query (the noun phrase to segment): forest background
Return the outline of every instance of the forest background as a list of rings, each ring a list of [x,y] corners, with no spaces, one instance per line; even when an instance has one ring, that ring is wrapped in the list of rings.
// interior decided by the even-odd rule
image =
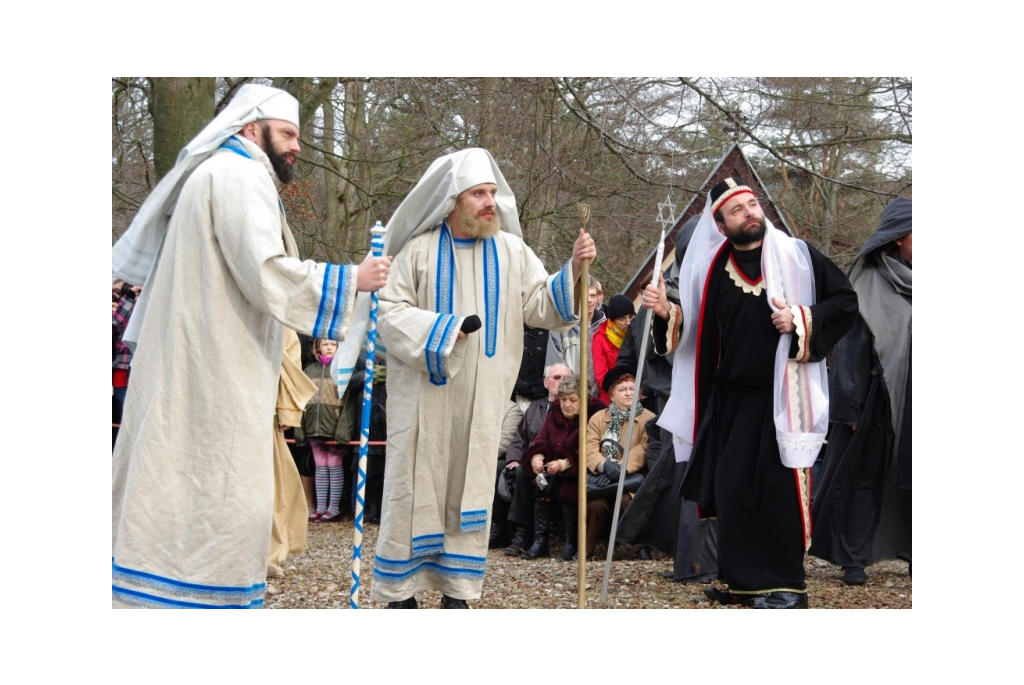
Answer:
[[[525,240],[551,270],[566,260],[579,225],[576,203],[591,205],[590,227],[600,250],[594,270],[608,296],[622,290],[655,247],[661,229],[658,205],[670,197],[680,215],[731,145],[739,143],[794,233],[815,245],[845,269],[877,224],[883,208],[896,196],[912,197],[912,78],[908,77],[760,78],[634,77],[484,78],[244,77],[112,77],[112,243],[122,234],[159,178],[174,165],[178,152],[246,82],[266,83],[288,90],[300,100],[301,148],[295,181],[281,191],[289,221],[303,257],[340,263],[359,261],[368,249],[369,230],[378,219],[384,224],[430,163],[443,154],[474,145],[491,150],[516,196]]]

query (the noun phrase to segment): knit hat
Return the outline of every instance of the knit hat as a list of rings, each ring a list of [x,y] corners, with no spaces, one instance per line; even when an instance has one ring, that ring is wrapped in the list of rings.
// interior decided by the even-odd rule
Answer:
[[[635,310],[632,301],[624,295],[618,294],[611,298],[606,307],[606,315],[609,320],[614,320],[624,316],[635,316]]]

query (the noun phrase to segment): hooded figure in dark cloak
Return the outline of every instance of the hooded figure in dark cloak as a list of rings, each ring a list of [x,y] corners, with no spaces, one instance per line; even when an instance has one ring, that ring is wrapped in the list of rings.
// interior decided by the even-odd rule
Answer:
[[[859,586],[867,581],[864,568],[879,561],[896,558],[911,562],[911,497],[912,204],[910,199],[897,198],[883,212],[880,225],[858,254],[848,275],[858,295],[859,315],[853,329],[835,348],[831,381],[831,431],[824,458],[824,475],[812,506],[813,534],[809,553],[844,567],[844,583]]]

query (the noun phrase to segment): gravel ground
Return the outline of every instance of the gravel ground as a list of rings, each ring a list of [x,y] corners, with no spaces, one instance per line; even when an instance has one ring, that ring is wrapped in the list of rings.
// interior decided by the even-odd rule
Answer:
[[[307,551],[285,560],[285,578],[269,579],[265,605],[268,609],[315,608],[350,609],[353,522],[348,518],[337,523],[310,523]],[[489,552],[482,598],[470,602],[472,609],[577,608],[577,562],[561,562],[557,556],[530,561],[506,556],[498,549]],[[841,582],[842,570],[820,559],[808,557],[805,563],[811,608],[912,608],[912,582],[905,562],[887,561],[868,568],[869,583],[860,587],[847,587]],[[606,607],[640,609],[713,608],[702,592],[703,584],[678,584],[661,576],[672,568],[672,559],[656,550],[650,562],[622,557],[613,562],[606,595]],[[384,608],[371,599],[372,569],[378,526],[369,523],[364,527],[359,608]],[[586,563],[586,590],[588,607],[598,608],[604,567],[604,548],[598,547],[598,559]],[[441,600],[440,592],[417,596],[421,608],[438,608]],[[561,551],[562,541],[558,536],[552,550]]]

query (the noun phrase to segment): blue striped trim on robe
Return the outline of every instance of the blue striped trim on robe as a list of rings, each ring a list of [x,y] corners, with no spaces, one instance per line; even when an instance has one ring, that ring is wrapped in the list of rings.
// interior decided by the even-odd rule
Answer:
[[[487,513],[487,509],[480,509],[482,510],[465,511],[461,513],[460,532],[464,534],[484,530],[486,525]]]
[[[486,558],[464,555],[442,553],[422,558],[414,558],[406,560],[393,560],[376,555],[373,574],[374,582],[387,583],[400,583],[417,574],[424,571],[451,578],[483,578]]]
[[[572,270],[571,260],[555,275],[551,283],[551,296],[556,308],[557,312],[563,321],[569,322],[575,320],[571,298]]]
[[[263,607],[266,583],[258,583],[248,587],[207,585],[190,583],[150,573],[119,566],[112,560],[112,589],[113,599],[124,603],[153,608],[209,608],[213,609],[232,608],[246,609]]]
[[[343,397],[345,389],[347,389],[348,385],[355,370],[355,367],[344,367],[338,366],[335,380],[338,390],[338,397]]]
[[[239,139],[235,136],[231,136],[220,145],[218,149],[223,150],[228,150],[248,159],[253,159]]]
[[[431,383],[438,386],[446,385],[448,373],[447,363],[444,353],[453,337],[459,334],[455,324],[460,318],[450,314],[439,314],[428,336],[425,351],[425,360]]]
[[[443,552],[444,540],[444,533],[436,533],[434,534],[422,535],[413,537],[411,542],[412,552],[412,558],[419,558]]]
[[[341,338],[341,325],[343,318],[343,309],[349,295],[354,287],[354,277],[355,267],[326,264],[321,290],[321,297],[316,320],[312,330],[312,336],[319,338],[337,340]]]
[[[493,237],[485,240],[483,245],[484,255],[483,261],[485,286],[485,332],[486,336],[485,353],[488,358],[494,357],[497,349],[498,315],[500,275],[500,266],[498,260],[496,242]]]
[[[453,284],[455,269],[452,238],[446,222],[442,222],[440,230],[435,285],[435,310],[440,313],[429,334],[425,352],[427,367],[431,383],[436,386],[444,386],[447,382],[447,370],[444,356],[444,352],[452,334],[458,334],[451,330],[453,319],[451,315],[453,308]]]

